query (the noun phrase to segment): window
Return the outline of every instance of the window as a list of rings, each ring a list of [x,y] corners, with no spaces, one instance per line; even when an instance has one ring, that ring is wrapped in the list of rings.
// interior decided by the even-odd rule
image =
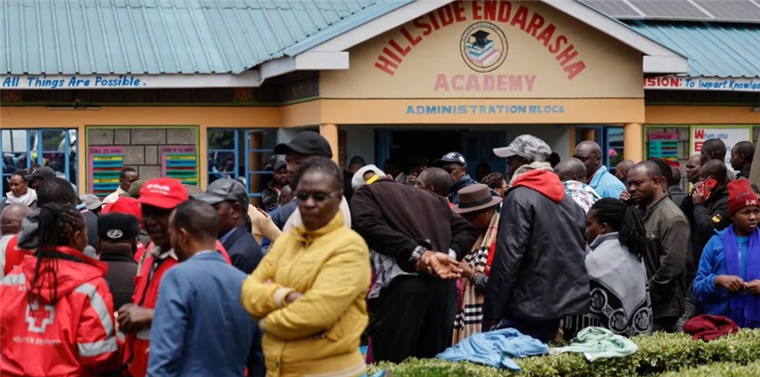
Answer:
[[[277,143],[277,129],[271,129],[244,130],[238,129],[210,129],[207,134],[208,142],[208,184],[219,178],[228,178],[239,179],[245,183],[254,206],[259,206],[261,193],[272,178],[272,172],[276,159],[274,148]]]
[[[2,158],[2,196],[9,191],[8,179],[17,169],[30,169],[40,166],[48,166],[54,170],[60,178],[63,178],[77,186],[77,130],[57,129],[18,129],[10,130],[6,129],[0,131],[0,154]]]
[[[617,164],[624,160],[623,151],[623,128],[621,127],[593,126],[576,127],[575,136],[575,145],[579,144],[583,139],[583,130],[594,130],[594,141],[599,144],[602,150],[602,164],[606,166],[610,172],[614,174]]]
[[[617,165],[624,160],[623,149],[623,144],[624,136],[622,127],[604,127],[605,137],[604,136],[605,143],[605,152],[607,156],[604,160],[609,171],[614,174]]]

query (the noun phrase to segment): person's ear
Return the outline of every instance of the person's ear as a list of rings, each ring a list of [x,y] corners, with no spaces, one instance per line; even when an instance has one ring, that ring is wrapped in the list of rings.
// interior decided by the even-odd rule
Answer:
[[[186,228],[181,228],[176,230],[177,234],[177,243],[181,245],[185,245],[185,244],[189,243],[189,233]]]
[[[82,251],[87,245],[87,237],[85,231],[75,231],[73,239],[72,237],[73,244],[74,245],[72,245],[74,249]]]
[[[611,230],[608,224],[606,223],[601,223],[599,228],[600,230],[600,234],[603,234],[610,233]]]

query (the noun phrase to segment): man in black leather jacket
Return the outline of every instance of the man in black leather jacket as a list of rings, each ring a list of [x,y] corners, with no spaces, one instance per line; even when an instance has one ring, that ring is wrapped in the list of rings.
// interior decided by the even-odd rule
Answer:
[[[578,315],[588,313],[590,307],[589,282],[584,262],[586,245],[585,236],[586,217],[584,212],[565,191],[557,175],[552,172],[549,164],[545,162],[551,151],[544,141],[529,135],[521,135],[507,147],[494,149],[496,156],[507,158],[512,181],[511,186],[503,202],[494,258],[492,263],[483,310],[485,328],[512,328],[545,342],[555,339],[561,319],[569,315]]]

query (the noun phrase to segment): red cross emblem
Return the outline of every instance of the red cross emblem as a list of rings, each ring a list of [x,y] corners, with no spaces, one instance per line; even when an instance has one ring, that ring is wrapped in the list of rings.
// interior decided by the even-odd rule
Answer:
[[[55,311],[55,307],[52,305],[44,305],[40,310],[38,301],[36,301],[27,306],[26,315],[26,321],[29,325],[28,330],[35,333],[44,333],[47,325],[54,323]]]

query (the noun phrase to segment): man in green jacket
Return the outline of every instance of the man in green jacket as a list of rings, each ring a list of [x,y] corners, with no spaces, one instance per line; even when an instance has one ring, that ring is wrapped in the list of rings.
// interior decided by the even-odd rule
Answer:
[[[686,264],[689,247],[690,233],[689,223],[681,210],[665,194],[658,179],[662,174],[657,164],[652,161],[644,161],[634,166],[628,174],[628,186],[621,196],[621,200],[637,206],[645,213],[645,224],[648,244],[647,251],[643,257],[649,281],[650,296],[653,310],[655,331],[673,332],[678,319],[684,311],[684,298],[686,291]]]

